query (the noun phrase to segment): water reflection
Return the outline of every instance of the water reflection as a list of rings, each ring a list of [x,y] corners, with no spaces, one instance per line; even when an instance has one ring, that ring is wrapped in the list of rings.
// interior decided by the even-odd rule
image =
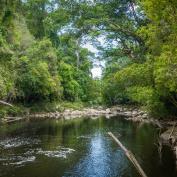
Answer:
[[[115,135],[119,137],[123,144],[134,153],[141,164],[143,168],[150,177],[176,177],[175,164],[174,157],[169,147],[163,147],[162,159],[160,159],[156,145],[158,132],[153,126],[149,125],[132,124],[132,123],[117,117],[107,119],[102,117],[97,119],[84,118],[80,118],[72,120],[51,120],[39,121],[23,122],[6,126],[1,126],[0,133],[0,177],[72,177],[137,177],[139,176],[134,168],[127,159],[120,148],[108,137],[107,132],[112,131]]]
[[[122,176],[126,170],[125,170],[128,166],[127,160],[126,160],[124,155],[123,154],[120,150],[111,151],[111,146],[108,137],[105,137],[102,133],[98,132],[94,134],[89,143],[88,152],[85,157],[80,160],[75,167],[75,168],[70,171],[70,173],[65,173],[65,176],[71,176],[86,177],[90,176],[95,177],[108,177],[108,176],[112,177],[117,176]],[[114,160],[115,158],[118,163],[115,163]]]

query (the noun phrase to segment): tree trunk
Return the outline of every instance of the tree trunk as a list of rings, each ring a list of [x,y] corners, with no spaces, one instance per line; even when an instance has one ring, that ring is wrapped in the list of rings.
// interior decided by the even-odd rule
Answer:
[[[0,104],[8,106],[13,107],[13,105],[4,101],[0,100]]]

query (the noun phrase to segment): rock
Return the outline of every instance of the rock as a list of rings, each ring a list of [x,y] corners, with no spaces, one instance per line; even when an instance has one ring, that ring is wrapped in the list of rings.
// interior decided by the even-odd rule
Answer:
[[[60,113],[59,112],[55,112],[55,117],[57,120],[60,116]]]
[[[69,119],[78,117],[93,116],[93,117],[106,116],[107,118],[118,115],[125,116],[129,118],[129,120],[136,121],[142,121],[147,120],[148,116],[146,112],[141,111],[141,110],[129,107],[130,108],[120,106],[116,106],[111,108],[104,109],[104,108],[100,106],[96,108],[85,108],[81,110],[66,109],[62,112],[57,112],[59,111],[47,113],[40,113],[34,114],[27,116],[30,118],[53,118],[58,119],[62,117]]]
[[[138,111],[134,110],[133,112],[132,110],[132,115],[134,116],[138,115]]]
[[[142,115],[146,112],[140,111],[138,111],[140,112],[137,114]]]
[[[117,106],[116,111],[121,112],[123,111],[123,108],[122,107],[118,107]]]
[[[169,129],[161,134],[160,137],[164,143],[169,143],[169,137],[172,130],[172,127],[169,128]]]
[[[144,119],[147,119],[148,117],[148,115],[146,114],[144,114],[140,116]]]
[[[111,113],[111,110],[109,108],[105,110],[106,112],[107,113]]]
[[[172,126],[177,122],[175,121],[169,121],[168,120],[167,125]]]
[[[131,111],[127,111],[123,113],[125,114],[124,115],[128,116],[132,116],[132,112]]]

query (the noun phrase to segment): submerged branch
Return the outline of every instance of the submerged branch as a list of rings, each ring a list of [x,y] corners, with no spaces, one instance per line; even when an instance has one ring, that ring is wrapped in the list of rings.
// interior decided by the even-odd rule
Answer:
[[[113,138],[113,139],[120,147],[124,152],[125,154],[135,167],[139,173],[142,177],[147,177],[147,176],[139,164],[132,152],[126,149],[126,148],[114,135],[110,132],[108,132],[108,135]]]

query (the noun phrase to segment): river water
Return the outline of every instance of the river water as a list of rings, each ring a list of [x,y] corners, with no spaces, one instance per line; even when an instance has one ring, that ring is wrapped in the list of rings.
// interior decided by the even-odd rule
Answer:
[[[4,125],[0,127],[0,177],[139,177],[139,175],[122,151],[112,140],[107,134],[108,131],[112,131],[128,149],[132,151],[149,177],[176,177],[177,173],[175,169],[175,161],[173,153],[168,146],[163,146],[161,155],[158,151],[157,144],[158,130],[151,125],[145,124],[138,124],[127,121],[119,117],[115,117],[108,119],[101,117],[96,119],[86,118],[81,118],[70,120],[44,120],[21,122],[9,125]]]

